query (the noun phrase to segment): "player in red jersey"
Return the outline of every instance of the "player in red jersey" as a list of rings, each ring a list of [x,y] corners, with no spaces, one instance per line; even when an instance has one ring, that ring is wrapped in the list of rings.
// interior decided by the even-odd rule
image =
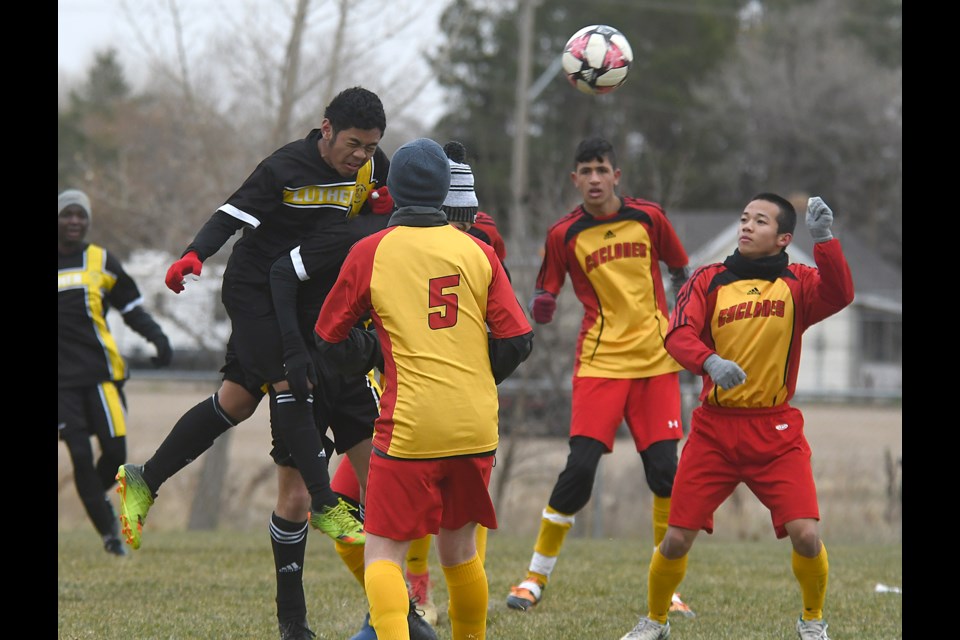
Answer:
[[[743,481],[770,511],[776,538],[790,537],[792,545],[792,568],[801,590],[802,612],[795,626],[800,640],[828,640],[823,614],[828,578],[828,556],[819,534],[819,508],[802,413],[789,404],[795,390],[800,361],[802,335],[807,328],[848,306],[855,296],[852,277],[839,242],[832,234],[833,213],[819,196],[809,199],[805,222],[814,241],[815,268],[790,262],[785,250],[792,240],[797,216],[792,203],[777,194],[760,193],[747,204],[740,218],[738,249],[722,263],[700,267],[680,293],[666,339],[666,348],[687,370],[702,376],[701,406],[693,411],[690,434],[676,474],[668,530],[653,556],[648,574],[648,614],[621,640],[662,640],[671,634],[667,614],[671,594],[685,577],[689,552],[700,529],[713,533],[713,513]]]
[[[551,226],[546,237],[545,251],[530,309],[535,322],[551,323],[557,304],[556,300],[568,273],[576,296],[584,308],[573,373],[569,456],[542,514],[540,528],[526,576],[507,596],[507,606],[523,612],[539,603],[576,514],[589,502],[600,457],[613,451],[615,433],[625,420],[644,465],[647,483],[654,495],[652,519],[655,545],[666,531],[673,480],[677,463],[677,442],[682,436],[679,372],[682,367],[663,348],[669,314],[660,269],[661,260],[669,267],[675,292],[685,280],[688,256],[662,208],[654,202],[616,195],[620,174],[613,146],[603,138],[591,137],[578,144],[571,178],[583,198],[582,204]],[[693,613],[678,598],[678,606],[687,616]]]
[[[476,550],[475,525],[496,528],[496,515],[487,489],[498,440],[498,402],[496,384],[509,375],[531,352],[533,334],[493,248],[451,227],[440,208],[450,185],[450,168],[442,148],[433,140],[419,139],[402,146],[392,157],[387,187],[398,206],[387,229],[359,241],[351,251],[316,323],[319,350],[345,373],[367,358],[348,337],[356,321],[370,312],[384,354],[384,391],[375,431],[367,487],[365,521],[366,540],[364,585],[370,605],[371,622],[381,640],[408,639],[408,595],[401,566],[410,542],[431,533],[437,535],[437,548],[450,596],[449,612],[453,639],[480,638],[485,636],[488,596],[487,576]]]

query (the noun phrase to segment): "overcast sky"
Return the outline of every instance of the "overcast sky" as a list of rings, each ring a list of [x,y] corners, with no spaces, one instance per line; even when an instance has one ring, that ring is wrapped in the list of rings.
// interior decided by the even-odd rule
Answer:
[[[123,42],[123,20],[117,0],[58,0],[58,69],[70,75],[79,75],[87,69],[92,61],[94,52],[116,44],[119,50]]]
[[[134,44],[122,7],[122,0],[58,0],[58,77],[71,80],[82,78],[92,63],[96,53],[112,47],[118,50],[129,79],[136,85],[139,51]],[[284,14],[285,8],[293,6],[293,0],[178,0],[183,24],[192,26],[194,32],[209,33],[218,28],[225,7],[244,7],[249,4],[275,9],[279,20],[285,21],[290,18]],[[404,16],[415,15],[414,20],[398,33],[410,33],[409,37],[399,35],[397,43],[428,42],[422,35],[436,30],[439,12],[448,0],[415,0],[412,5],[393,4],[388,7],[407,7],[399,10]],[[417,64],[425,64],[415,57],[417,47],[403,45],[399,50],[391,51],[389,62],[412,68]],[[423,107],[411,109],[412,113],[420,113],[428,120],[439,115],[435,92],[425,91],[422,99]],[[148,0],[129,0],[131,7]],[[383,21],[389,17],[378,16],[377,21]],[[410,57],[409,62],[403,63],[404,57]],[[410,6],[416,6],[417,11],[411,11]]]

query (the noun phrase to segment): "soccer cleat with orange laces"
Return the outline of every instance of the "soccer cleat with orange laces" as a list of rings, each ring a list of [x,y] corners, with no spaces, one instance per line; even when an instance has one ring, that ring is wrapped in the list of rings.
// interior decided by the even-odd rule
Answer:
[[[681,600],[680,593],[674,593],[672,597],[671,604],[668,612],[675,612],[687,618],[694,618],[696,614],[688,605]]]
[[[521,611],[526,611],[536,605],[542,597],[544,586],[537,581],[527,579],[516,586],[512,586],[510,593],[506,599],[506,603],[509,608]]]

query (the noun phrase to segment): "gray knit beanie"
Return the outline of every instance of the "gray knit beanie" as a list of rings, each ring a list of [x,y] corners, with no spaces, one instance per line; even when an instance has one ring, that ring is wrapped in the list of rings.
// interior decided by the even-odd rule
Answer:
[[[81,207],[86,211],[88,218],[92,219],[92,212],[89,197],[83,192],[76,189],[67,189],[59,194],[58,199],[58,216],[63,210],[72,205],[77,205]]]
[[[474,187],[474,178],[471,167],[463,161],[466,159],[466,151],[464,145],[457,141],[450,141],[442,147],[448,158],[451,175],[451,183],[447,197],[441,208],[447,215],[448,220],[461,222],[474,223],[478,209],[478,201]]]
[[[395,152],[390,162],[387,183],[390,194],[398,207],[413,206],[431,207],[439,209],[447,195],[450,184],[450,172],[447,159],[441,146],[431,139],[419,138],[403,145]]]

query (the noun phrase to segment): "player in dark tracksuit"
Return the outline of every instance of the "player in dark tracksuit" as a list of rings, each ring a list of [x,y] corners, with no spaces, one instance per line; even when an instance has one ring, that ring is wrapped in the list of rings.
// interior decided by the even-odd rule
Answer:
[[[61,192],[58,201],[58,436],[66,445],[72,461],[75,485],[88,516],[103,538],[106,551],[125,556],[116,514],[104,493],[113,486],[117,467],[126,460],[126,409],[123,386],[130,373],[107,323],[109,308],[117,309],[126,324],[156,346],[157,352],[154,362],[157,366],[169,366],[172,355],[169,339],[143,306],[143,299],[134,280],[126,273],[118,259],[101,246],[84,242],[90,223],[90,201],[84,192],[72,189]],[[90,437],[96,436],[101,455],[95,462]]]

